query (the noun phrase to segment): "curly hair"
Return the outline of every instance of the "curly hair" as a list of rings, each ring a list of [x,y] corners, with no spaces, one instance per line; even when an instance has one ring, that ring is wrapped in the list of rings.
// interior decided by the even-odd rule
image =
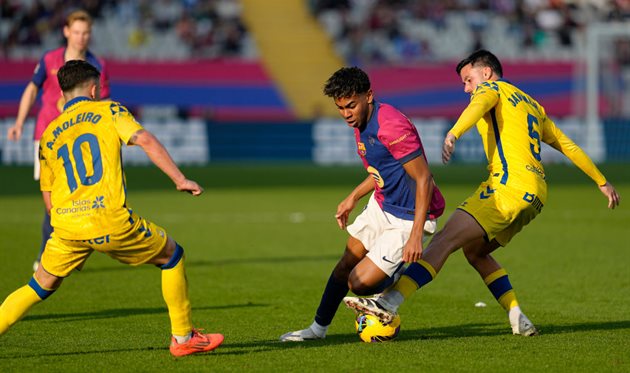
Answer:
[[[325,95],[333,98],[333,99],[350,97],[355,94],[367,93],[370,89],[370,81],[368,76],[364,71],[357,67],[343,67],[335,72],[326,82],[323,89]]]

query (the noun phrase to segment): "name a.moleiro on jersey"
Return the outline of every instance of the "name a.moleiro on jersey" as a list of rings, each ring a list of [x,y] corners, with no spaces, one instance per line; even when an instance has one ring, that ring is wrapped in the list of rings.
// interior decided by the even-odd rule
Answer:
[[[51,150],[54,144],[54,143],[60,134],[64,131],[73,126],[77,124],[89,122],[89,123],[96,124],[101,120],[102,116],[99,114],[95,114],[91,112],[84,112],[77,114],[76,118],[72,118],[68,121],[63,122],[63,124],[57,126],[52,132],[54,139],[46,143],[46,146]]]

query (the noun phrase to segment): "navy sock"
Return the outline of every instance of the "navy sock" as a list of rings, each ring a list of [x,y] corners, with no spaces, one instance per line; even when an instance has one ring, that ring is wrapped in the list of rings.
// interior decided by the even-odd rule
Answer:
[[[334,274],[331,274],[323,294],[318,308],[316,312],[315,320],[319,325],[324,326],[330,325],[343,298],[347,295],[349,288],[346,281],[342,282],[339,282],[335,279]]]
[[[51,235],[53,231],[53,229],[51,225],[50,216],[49,214],[45,212],[44,215],[44,219],[43,219],[41,228],[42,230],[42,240],[39,253],[36,261],[40,261],[45,247],[47,242]]]

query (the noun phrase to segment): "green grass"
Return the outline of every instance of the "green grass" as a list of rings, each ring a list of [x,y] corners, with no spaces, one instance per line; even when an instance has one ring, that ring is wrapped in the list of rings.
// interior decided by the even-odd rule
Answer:
[[[203,184],[207,192],[197,199],[175,191],[166,177],[149,168],[127,169],[129,197],[135,211],[161,225],[184,246],[195,325],[227,336],[222,348],[206,355],[175,359],[168,354],[169,322],[161,295],[159,270],[153,267],[130,268],[95,252],[82,272],[73,274],[52,297],[37,306],[0,339],[0,368],[1,372],[34,370],[63,372],[106,371],[557,371],[630,371],[630,249],[628,234],[630,215],[625,205],[614,211],[606,210],[606,202],[594,184],[574,168],[563,166],[548,167],[549,199],[541,215],[506,247],[497,252],[497,259],[507,268],[523,309],[543,333],[537,338],[512,337],[506,316],[459,251],[451,257],[435,282],[420,291],[401,307],[402,329],[397,341],[380,344],[362,344],[354,333],[352,312],[340,308],[326,340],[300,344],[277,343],[280,334],[310,325],[327,278],[343,250],[347,234],[337,228],[333,217],[337,204],[365,175],[360,167],[319,168],[302,165],[248,166],[235,164],[186,169],[186,173]],[[30,179],[31,168],[0,168],[0,262],[3,266],[0,282],[0,300],[29,280],[31,265],[39,245],[39,229],[43,207],[36,183]],[[447,214],[474,189],[486,174],[482,167],[450,166],[433,170],[447,200]],[[627,164],[602,167],[625,199],[630,195],[630,175]],[[489,304],[485,309],[473,307],[478,300]]]

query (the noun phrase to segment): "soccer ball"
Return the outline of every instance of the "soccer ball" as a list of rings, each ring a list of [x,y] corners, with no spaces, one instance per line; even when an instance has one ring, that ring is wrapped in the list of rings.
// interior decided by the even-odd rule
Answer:
[[[355,321],[355,325],[357,333],[362,341],[369,343],[376,342],[382,342],[392,340],[399,334],[401,318],[397,315],[391,323],[384,325],[376,316],[359,313]]]

